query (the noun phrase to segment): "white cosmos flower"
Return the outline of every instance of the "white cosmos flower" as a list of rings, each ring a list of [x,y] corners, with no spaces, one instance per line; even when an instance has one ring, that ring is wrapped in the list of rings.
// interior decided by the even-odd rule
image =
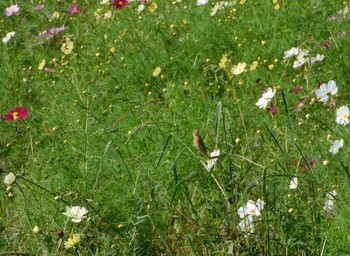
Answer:
[[[338,140],[335,140],[329,150],[329,152],[333,153],[331,154],[335,154],[343,147],[344,143],[344,140],[342,139]]]
[[[263,201],[260,199],[259,199],[255,202],[251,200],[248,200],[247,204],[245,206],[241,207],[237,210],[237,212],[241,219],[248,215],[255,216],[259,216],[261,215],[261,211],[264,207],[264,201]]]
[[[289,188],[292,189],[296,189],[298,185],[298,179],[299,178],[295,177],[290,181],[290,185]]]
[[[220,154],[220,150],[218,149],[214,150],[214,151],[210,153],[210,158],[211,159],[207,160],[207,169],[210,171],[215,165],[217,161]]]
[[[251,215],[248,215],[247,217],[240,221],[239,225],[238,226],[239,230],[246,233],[250,234],[254,233],[254,226],[253,219]]]
[[[349,123],[349,119],[350,111],[348,107],[347,106],[343,106],[339,108],[336,113],[337,117],[336,116],[336,121],[337,123],[345,126],[346,125]]]
[[[3,182],[6,186],[9,186],[15,182],[16,178],[16,176],[11,172],[5,176]]]
[[[320,88],[315,91],[315,93],[318,99],[322,102],[327,102],[329,98],[329,95],[333,95],[333,96],[337,94],[338,90],[338,88],[335,81],[332,80],[327,83],[329,84],[322,83],[324,84],[321,84]]]
[[[197,0],[197,4],[198,6],[207,4],[208,2],[208,0]]]
[[[310,53],[306,50],[301,49],[298,54],[297,57],[296,61],[293,64],[293,68],[296,69],[300,67],[309,61],[309,58],[306,56]]]
[[[4,38],[2,38],[2,42],[5,43],[7,43],[15,34],[15,33],[13,30],[12,32],[8,32]]]
[[[331,191],[333,192],[328,192],[326,196],[326,199],[325,204],[323,208],[324,210],[329,212],[333,211],[334,207],[334,199],[336,195],[337,194],[335,190]]]
[[[261,108],[265,109],[270,101],[271,101],[274,96],[276,92],[276,90],[271,89],[273,88],[268,88],[266,92],[262,94],[262,95],[261,99],[260,97],[257,103],[255,104],[260,108]]]
[[[299,48],[294,47],[289,50],[284,52],[284,58],[289,58],[293,56],[297,56],[299,54],[300,50]]]
[[[69,207],[67,205],[66,210],[63,214],[71,218],[73,222],[78,223],[82,221],[82,219],[87,218],[85,215],[88,213],[88,209],[87,211],[84,207],[77,206]]]
[[[267,99],[261,97],[256,104],[256,107],[257,105],[260,109],[261,108],[265,109],[267,106],[269,102]]]
[[[313,62],[318,62],[323,60],[325,57],[324,55],[317,54],[316,57],[311,57],[310,62],[311,60],[311,64],[315,63]]]
[[[144,4],[140,4],[137,9],[138,14],[139,13],[141,12],[145,9],[145,5]]]

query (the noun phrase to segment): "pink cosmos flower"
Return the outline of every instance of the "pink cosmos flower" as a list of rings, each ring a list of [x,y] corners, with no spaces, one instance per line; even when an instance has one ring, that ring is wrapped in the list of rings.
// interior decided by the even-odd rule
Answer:
[[[44,4],[38,4],[34,9],[36,10],[40,10],[44,8],[45,7]]]
[[[5,9],[6,16],[12,16],[14,12],[15,13],[17,13],[19,11],[19,7],[16,3],[16,5],[12,5]]]
[[[78,8],[76,4],[72,4],[70,7],[69,14],[73,15],[71,14],[77,14],[78,12]]]
[[[4,114],[3,117],[8,121],[14,121],[21,120],[28,115],[27,108],[23,108],[17,107],[14,109],[10,109],[7,114]]]
[[[128,0],[114,0],[113,2],[113,6],[118,9],[122,9],[123,8],[128,4]]]

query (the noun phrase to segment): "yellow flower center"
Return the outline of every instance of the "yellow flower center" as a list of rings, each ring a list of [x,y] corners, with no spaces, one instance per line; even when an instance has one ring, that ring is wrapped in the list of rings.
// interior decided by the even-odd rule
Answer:
[[[348,118],[348,114],[343,114],[343,118],[345,119]]]
[[[19,115],[19,113],[18,112],[14,112],[12,113],[13,117],[15,117]]]
[[[253,213],[255,213],[255,211],[256,210],[252,209],[250,211],[251,215]]]
[[[123,5],[123,1],[119,1],[118,3],[120,6]]]

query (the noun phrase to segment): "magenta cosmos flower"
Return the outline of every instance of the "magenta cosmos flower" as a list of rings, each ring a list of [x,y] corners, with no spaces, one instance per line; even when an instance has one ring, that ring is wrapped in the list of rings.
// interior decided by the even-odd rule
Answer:
[[[10,121],[14,121],[21,120],[28,115],[27,108],[23,108],[17,107],[14,109],[10,109],[7,114],[5,114],[3,115],[5,119],[5,120]]]
[[[114,0],[113,2],[113,6],[117,8],[117,9],[121,9],[125,7],[128,3],[128,0]]]
[[[76,4],[72,4],[70,7],[69,14],[73,15],[71,14],[77,14],[78,12],[78,8]]]

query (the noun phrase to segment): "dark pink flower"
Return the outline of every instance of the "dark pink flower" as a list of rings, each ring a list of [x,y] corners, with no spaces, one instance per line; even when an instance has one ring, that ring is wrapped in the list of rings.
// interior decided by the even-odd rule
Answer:
[[[325,41],[322,45],[323,48],[329,48],[329,47],[331,43],[330,41]]]
[[[294,88],[289,91],[292,93],[296,93],[300,92],[303,88],[301,85],[300,87]]]
[[[78,12],[78,8],[76,4],[72,4],[70,7],[69,14],[77,14]]]
[[[272,115],[276,115],[277,113],[277,106],[272,103],[271,104],[271,105],[269,109],[269,111]]]
[[[128,0],[114,0],[113,2],[113,6],[118,9],[122,9],[123,8],[128,4]]]
[[[27,108],[23,108],[17,107],[14,109],[10,109],[7,114],[4,114],[3,117],[8,121],[14,121],[21,120],[28,115]]]

